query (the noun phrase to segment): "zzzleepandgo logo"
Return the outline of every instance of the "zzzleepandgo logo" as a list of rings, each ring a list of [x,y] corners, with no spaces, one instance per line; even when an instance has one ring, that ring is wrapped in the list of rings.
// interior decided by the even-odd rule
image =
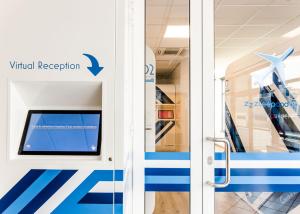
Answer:
[[[92,55],[87,53],[82,53],[83,58],[86,58],[86,61],[89,61],[90,65],[86,66],[82,66],[80,63],[67,61],[63,62],[52,62],[40,60],[33,60],[29,62],[20,61],[14,60],[10,60],[9,62],[9,66],[11,70],[16,71],[20,71],[27,72],[25,71],[46,72],[78,72],[84,70],[85,70],[95,76],[96,76],[102,71],[104,67],[100,65],[100,64],[96,57]]]

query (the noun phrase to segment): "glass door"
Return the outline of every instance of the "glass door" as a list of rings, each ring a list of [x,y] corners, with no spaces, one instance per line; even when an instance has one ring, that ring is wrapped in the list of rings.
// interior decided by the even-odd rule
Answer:
[[[189,21],[190,17],[189,13],[190,5],[190,0],[184,0],[177,1],[169,0],[161,1],[153,0],[145,0],[145,54],[146,58],[145,69],[145,180],[144,193],[145,201],[145,214],[167,214],[171,213],[186,214],[190,213],[190,134],[189,130],[190,118],[190,45],[189,40],[190,36]]]
[[[204,169],[208,169],[204,176],[205,180],[203,185],[204,193],[214,197],[214,203],[208,201],[204,207],[204,213],[216,213],[221,214],[242,213],[275,213],[300,213],[300,86],[300,1],[270,0],[258,1],[238,0],[214,0],[214,7],[214,66],[215,81],[210,80],[214,87],[214,112],[211,116],[215,118],[214,123],[214,136],[210,136],[204,129],[204,137],[203,148],[210,152],[203,154]],[[210,99],[206,96],[212,92],[206,93],[204,88],[204,101]],[[225,151],[228,144],[230,145],[228,155]],[[204,35],[210,34],[204,31]]]

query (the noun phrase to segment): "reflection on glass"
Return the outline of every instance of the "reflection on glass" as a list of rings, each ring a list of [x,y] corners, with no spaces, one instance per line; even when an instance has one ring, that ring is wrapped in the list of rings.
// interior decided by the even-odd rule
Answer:
[[[274,153],[282,155],[300,152],[300,110],[299,106],[300,78],[299,67],[300,33],[299,29],[300,1],[240,1],[222,0],[215,0],[215,55],[216,79],[225,79],[226,83],[225,96],[225,131],[222,135],[227,137],[231,144],[233,155],[239,153],[244,158],[255,153],[269,157]],[[217,189],[214,213],[300,213],[300,197],[298,192],[290,192],[293,188],[287,188],[288,184],[297,186],[300,182],[290,182],[290,177],[272,172],[272,176],[281,176],[275,183],[281,186],[275,190],[274,179],[270,175],[270,170],[264,169],[250,169],[243,171],[239,169],[233,169],[232,183],[236,182],[227,193]],[[236,159],[241,168],[245,167],[243,161]],[[222,152],[223,148],[218,146],[215,151]],[[295,175],[297,169],[292,169],[291,174]],[[260,166],[262,162],[258,161],[256,167]],[[286,172],[288,165],[281,172]],[[287,14],[284,17],[278,14]],[[215,111],[220,111],[217,107]],[[263,176],[258,179],[258,175]],[[243,175],[247,177],[238,177]]]
[[[166,1],[146,0],[146,46],[145,87],[146,91],[145,106],[145,135],[146,143],[145,148],[146,152],[154,152],[158,153],[165,152],[189,152],[189,0],[173,1]],[[161,174],[153,169],[146,171],[146,184],[148,181],[148,190],[146,187],[145,200],[146,207],[145,213],[152,214],[178,213],[183,214],[189,213],[189,184],[186,180],[189,179],[189,170],[183,169],[184,175],[180,174],[183,178],[176,184],[169,184],[165,176],[172,180],[172,176],[178,176],[171,170],[166,170]],[[152,188],[156,189],[151,191]]]

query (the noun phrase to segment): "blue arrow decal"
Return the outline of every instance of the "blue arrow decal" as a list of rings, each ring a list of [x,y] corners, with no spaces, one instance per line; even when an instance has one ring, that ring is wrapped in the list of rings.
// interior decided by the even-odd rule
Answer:
[[[101,67],[99,64],[97,59],[93,56],[89,54],[84,53],[83,55],[87,57],[91,62],[91,66],[89,67],[87,67],[90,72],[95,76],[96,76],[102,71],[104,67]]]

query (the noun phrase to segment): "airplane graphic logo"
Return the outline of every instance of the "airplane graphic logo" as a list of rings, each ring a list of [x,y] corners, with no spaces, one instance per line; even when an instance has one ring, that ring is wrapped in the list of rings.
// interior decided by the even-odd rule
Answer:
[[[285,82],[284,63],[283,63],[292,53],[293,55],[294,49],[292,48],[288,48],[283,54],[278,56],[274,55],[271,55],[263,53],[257,53],[258,56],[270,62],[271,64],[270,68],[267,71],[261,72],[253,77],[254,79],[254,83],[256,83],[261,87],[263,87],[263,83],[266,78],[269,74],[274,73],[277,75],[278,79],[285,88],[286,86]]]

